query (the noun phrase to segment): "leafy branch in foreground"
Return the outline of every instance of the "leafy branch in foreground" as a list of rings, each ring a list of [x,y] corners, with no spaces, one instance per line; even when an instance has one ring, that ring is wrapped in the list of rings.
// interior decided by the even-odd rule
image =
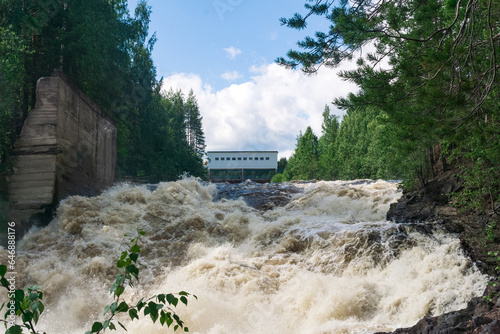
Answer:
[[[110,291],[114,298],[114,302],[104,308],[104,315],[108,314],[108,318],[103,322],[94,322],[91,330],[84,334],[100,333],[105,331],[106,329],[115,330],[116,326],[112,320],[117,315],[121,313],[128,314],[131,320],[138,319],[141,311],[143,311],[144,316],[149,316],[154,324],[158,319],[161,325],[169,327],[174,323],[174,331],[180,328],[184,328],[184,332],[189,332],[188,327],[185,327],[183,322],[172,308],[177,306],[179,300],[186,305],[189,303],[187,297],[191,295],[184,291],[179,292],[177,297],[172,293],[155,295],[146,299],[142,298],[135,304],[130,304],[120,299],[125,290],[126,285],[133,287],[134,280],[139,281],[139,268],[137,267],[140,250],[138,243],[140,239],[146,232],[138,229],[138,236],[130,241],[130,249],[121,253],[121,257],[117,262],[117,266],[120,270],[115,281],[112,285]],[[125,326],[117,320],[118,325],[126,330]]]
[[[9,324],[10,326],[4,334],[19,334],[23,333],[23,328],[26,328],[30,334],[47,334],[44,332],[40,332],[36,331],[34,326],[37,324],[40,316],[44,310],[44,305],[42,302],[43,292],[39,290],[38,286],[34,285],[24,289],[15,289],[15,277],[8,278],[4,277],[7,273],[7,266],[3,265],[0,265],[0,285],[8,290],[9,301],[2,304],[0,308],[0,312],[6,305],[6,311],[3,320],[0,321],[4,322],[6,329]],[[14,323],[17,316],[21,316],[23,325],[21,326]]]
[[[189,296],[197,297],[184,291],[174,294],[170,293],[154,295],[148,298],[142,298],[134,304],[129,304],[121,298],[127,285],[133,287],[135,281],[139,280],[138,258],[141,250],[139,244],[140,238],[145,235],[144,231],[138,229],[138,236],[130,241],[129,249],[122,252],[117,264],[119,271],[115,281],[110,288],[110,292],[113,296],[114,302],[105,307],[103,316],[108,316],[104,322],[94,322],[90,331],[84,334],[103,333],[106,329],[117,330],[113,319],[117,315],[123,313],[128,315],[132,321],[139,318],[141,310],[145,317],[149,316],[154,324],[158,319],[162,326],[167,325],[167,327],[173,326],[174,331],[181,328],[186,332],[190,331],[173,309],[180,302],[187,305]],[[0,322],[4,322],[6,330],[5,334],[22,334],[25,328],[29,334],[47,334],[44,332],[38,331],[34,328],[44,310],[43,293],[36,284],[24,289],[15,289],[14,278],[7,276],[7,266],[0,264],[0,285],[8,290],[8,296],[9,300],[1,305],[0,311],[6,306],[4,317]],[[14,323],[19,316],[22,320],[22,326]],[[121,328],[126,329],[121,322],[116,321]]]

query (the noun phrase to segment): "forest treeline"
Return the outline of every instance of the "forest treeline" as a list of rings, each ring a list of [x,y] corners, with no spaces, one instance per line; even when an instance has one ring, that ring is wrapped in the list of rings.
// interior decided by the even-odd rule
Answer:
[[[50,76],[54,69],[62,70],[76,85],[108,114],[117,126],[117,167],[118,177],[140,177],[149,181],[172,180],[186,172],[195,176],[204,176],[202,157],[206,146],[197,101],[192,91],[187,96],[181,91],[161,93],[161,81],[156,80],[156,70],[151,55],[157,36],[148,37],[151,9],[144,0],[139,2],[132,16],[129,12],[126,0],[52,0],[36,1],[0,0],[0,153],[2,176],[10,172],[12,145],[35,102],[36,81],[41,77]]]
[[[274,181],[304,180],[318,179],[325,180],[348,180],[361,178],[394,180],[402,178],[406,171],[409,162],[398,151],[393,143],[396,137],[395,131],[387,121],[387,115],[380,109],[372,107],[347,113],[340,123],[338,116],[332,115],[329,106],[325,106],[323,114],[322,132],[319,139],[310,127],[298,135],[295,151],[289,159],[281,158],[279,167],[284,168],[283,172],[274,177]]]
[[[407,186],[423,185],[433,176],[429,158],[432,147],[442,145],[447,156],[461,166],[465,186],[459,201],[463,207],[486,203],[490,209],[500,212],[500,101],[499,97],[500,43],[500,2],[493,0],[416,0],[374,1],[369,0],[339,1],[319,0],[306,2],[306,11],[281,20],[282,25],[297,29],[306,29],[308,20],[314,16],[324,17],[330,25],[326,31],[320,31],[298,43],[298,50],[290,50],[286,58],[277,58],[278,63],[291,68],[301,68],[304,72],[313,73],[321,66],[335,67],[348,60],[356,61],[357,69],[349,71],[340,71],[341,77],[358,85],[359,92],[334,101],[335,105],[347,113],[341,123],[325,113],[322,134],[318,140],[309,128],[299,136],[295,152],[291,157],[281,178],[318,178],[322,179],[375,177],[404,179]]]

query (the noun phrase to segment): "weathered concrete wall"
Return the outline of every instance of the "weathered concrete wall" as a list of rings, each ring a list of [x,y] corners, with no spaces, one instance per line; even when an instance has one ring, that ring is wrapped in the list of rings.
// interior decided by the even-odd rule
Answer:
[[[115,177],[116,157],[116,127],[96,105],[80,91],[59,71],[52,76],[39,79],[37,86],[37,98],[35,107],[29,114],[14,148],[14,174],[8,178],[9,186],[9,218],[26,228],[32,223],[26,223],[33,214],[44,214],[60,201],[70,195],[79,195],[92,196],[111,185]]]

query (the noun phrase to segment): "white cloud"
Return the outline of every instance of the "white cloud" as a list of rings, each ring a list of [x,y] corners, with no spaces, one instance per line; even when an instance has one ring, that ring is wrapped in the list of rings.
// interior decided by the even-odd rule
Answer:
[[[239,84],[235,84],[217,91],[206,85],[198,75],[181,73],[164,78],[164,90],[181,88],[186,94],[191,88],[196,95],[203,118],[203,125],[208,150],[278,150],[281,156],[289,156],[295,148],[296,138],[300,131],[304,132],[310,125],[317,136],[321,135],[322,114],[325,104],[329,104],[333,114],[342,115],[340,111],[330,104],[335,97],[340,97],[357,90],[354,84],[343,81],[335,75],[337,70],[321,68],[316,75],[307,76],[298,71],[288,70],[275,64],[253,66],[249,69],[253,75],[249,81]]]
[[[272,32],[269,34],[267,39],[272,41],[276,41],[278,38],[278,33],[274,31],[275,32]]]
[[[221,75],[222,78],[228,81],[233,81],[242,77],[242,76],[239,72],[235,71],[230,72],[229,70]]]
[[[241,54],[242,52],[241,50],[232,46],[228,48],[226,48],[222,49],[228,53],[228,57],[232,59],[235,59],[237,55]]]

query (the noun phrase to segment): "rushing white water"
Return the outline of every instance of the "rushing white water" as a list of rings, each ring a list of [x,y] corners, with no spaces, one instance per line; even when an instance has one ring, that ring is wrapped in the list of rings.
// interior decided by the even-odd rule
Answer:
[[[486,279],[462,253],[458,239],[437,231],[429,235],[419,233],[417,228],[399,225],[383,220],[390,204],[400,196],[395,184],[382,181],[368,183],[344,182],[322,182],[298,185],[305,191],[295,195],[289,205],[264,212],[253,209],[240,200],[212,200],[217,188],[213,185],[203,186],[194,179],[185,179],[177,182],[161,183],[153,192],[145,186],[118,185],[97,198],[71,197],[61,203],[56,219],[45,229],[31,231],[18,246],[18,285],[38,284],[45,293],[46,310],[37,328],[48,333],[84,333],[97,320],[103,321],[102,310],[111,300],[108,290],[117,273],[116,261],[125,243],[123,235],[139,227],[147,232],[142,243],[140,281],[134,289],[127,288],[126,299],[134,302],[146,295],[184,290],[197,295],[187,306],[178,306],[177,311],[193,333],[370,333],[412,325],[425,315],[436,315],[465,307],[468,300],[482,292]],[[145,319],[131,321],[121,318],[130,333],[165,333],[166,329]]]

